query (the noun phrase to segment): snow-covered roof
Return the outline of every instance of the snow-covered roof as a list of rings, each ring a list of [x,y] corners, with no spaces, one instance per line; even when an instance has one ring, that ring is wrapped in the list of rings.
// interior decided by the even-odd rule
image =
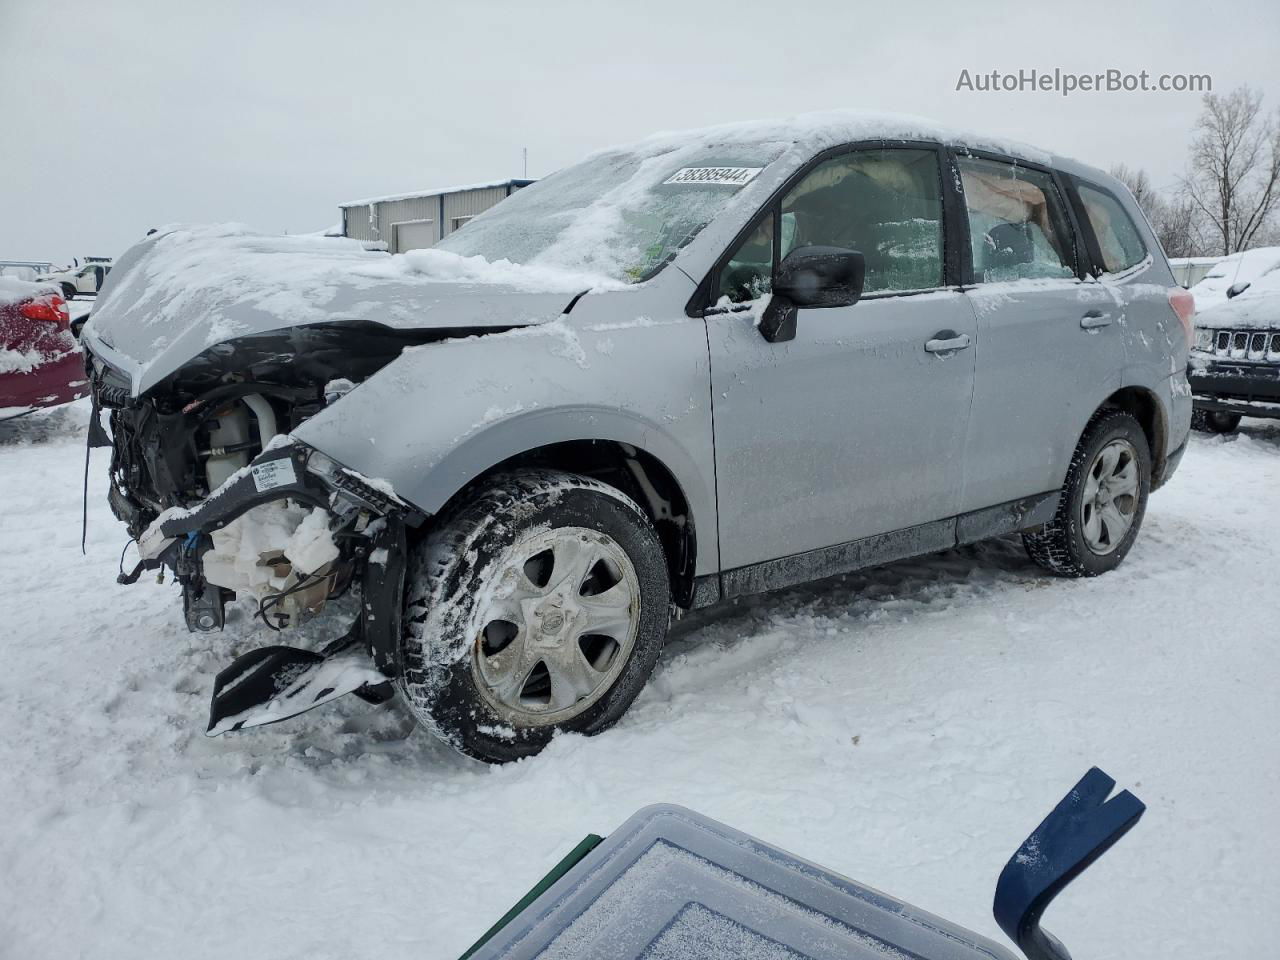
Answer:
[[[479,190],[512,186],[523,187],[536,181],[530,179],[511,178],[502,180],[444,187],[439,187],[343,202],[338,205],[342,209],[408,199],[412,199]]]
[[[769,142],[790,142],[806,148],[818,149],[863,140],[918,140],[937,141],[1003,153],[1034,162],[1049,163],[1054,159],[1052,153],[1027,144],[1003,138],[995,138],[964,128],[945,124],[916,115],[857,110],[829,110],[806,113],[784,118],[733,122],[697,129],[656,133],[629,147],[651,146],[656,142],[667,142],[674,146],[700,141],[707,144],[723,143],[727,145]]]

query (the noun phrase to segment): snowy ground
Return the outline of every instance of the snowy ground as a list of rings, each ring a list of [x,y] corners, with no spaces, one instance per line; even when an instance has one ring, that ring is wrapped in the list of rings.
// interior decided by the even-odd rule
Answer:
[[[124,534],[104,505],[104,453],[93,458],[87,557],[79,547],[83,409],[0,426],[0,622],[5,634],[0,704],[0,956],[19,958],[449,958],[457,955],[588,831],[609,832],[640,805],[663,800],[687,805],[996,938],[989,899],[1002,863],[1066,787],[1095,762],[1148,802],[1147,818],[1048,913],[1047,924],[1080,957],[1273,957],[1280,934],[1280,831],[1277,827],[1280,630],[1276,593],[1280,530],[1280,427],[1252,422],[1234,439],[1196,437],[1177,478],[1153,498],[1144,531],[1124,568],[1096,581],[1045,578],[1009,540],[774,595],[682,628],[641,699],[617,728],[595,739],[562,738],[540,757],[500,769],[463,760],[419,732],[398,712],[349,700],[258,732],[212,740],[202,736],[213,675],[237,652],[269,641],[239,617],[223,636],[195,637],[183,630],[176,589],[146,581],[125,589],[113,583]]]

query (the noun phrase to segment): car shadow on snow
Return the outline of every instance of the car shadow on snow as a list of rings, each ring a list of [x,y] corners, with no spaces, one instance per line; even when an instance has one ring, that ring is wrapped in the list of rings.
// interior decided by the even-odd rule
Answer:
[[[783,619],[810,618],[837,620],[846,626],[881,618],[890,612],[897,617],[923,612],[940,604],[953,605],[960,599],[979,596],[1003,585],[1044,586],[1056,580],[1028,559],[1018,534],[931,554],[749,597],[694,612],[673,625],[666,654],[699,645],[710,626],[720,635],[726,627],[746,637]]]
[[[1012,536],[839,576],[694,612],[674,624],[656,673],[660,676],[698,668],[686,655],[711,643],[722,649],[741,646],[781,625],[827,620],[846,628],[888,617],[911,620],[1012,585],[1032,589],[1058,582],[1027,559],[1018,536]],[[377,708],[350,697],[280,724],[218,738],[216,747],[198,749],[202,755],[217,754],[217,767],[229,762],[240,772],[265,772],[282,760],[305,767],[322,780],[419,778],[426,771],[446,777],[485,770],[484,764],[460,756],[417,725],[399,700]],[[235,624],[237,653],[265,642],[247,621]],[[819,636],[805,642],[823,642]]]
[[[0,446],[28,443],[41,443],[56,439],[83,436],[87,423],[87,410],[81,410],[77,403],[48,409],[37,409],[30,413],[0,421]]]

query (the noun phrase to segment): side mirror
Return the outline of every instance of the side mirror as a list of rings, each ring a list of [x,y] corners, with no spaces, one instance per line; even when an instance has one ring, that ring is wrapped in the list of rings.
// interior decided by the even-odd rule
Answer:
[[[1241,282],[1231,285],[1226,292],[1226,298],[1231,299],[1241,294],[1251,286],[1251,282]]]
[[[794,250],[779,264],[772,285],[772,298],[760,321],[761,334],[770,342],[781,342],[795,339],[797,308],[821,308],[851,306],[861,298],[865,277],[865,260],[860,252],[832,246],[804,246]]]

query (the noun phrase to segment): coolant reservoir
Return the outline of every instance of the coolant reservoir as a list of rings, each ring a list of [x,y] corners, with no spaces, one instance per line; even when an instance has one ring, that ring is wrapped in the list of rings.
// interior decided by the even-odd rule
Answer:
[[[245,449],[219,454],[218,450],[247,443],[251,439],[248,413],[244,404],[238,402],[218,412],[210,424],[210,448],[215,452],[206,459],[206,476],[209,490],[213,491],[235,472],[249,464],[249,451]]]

